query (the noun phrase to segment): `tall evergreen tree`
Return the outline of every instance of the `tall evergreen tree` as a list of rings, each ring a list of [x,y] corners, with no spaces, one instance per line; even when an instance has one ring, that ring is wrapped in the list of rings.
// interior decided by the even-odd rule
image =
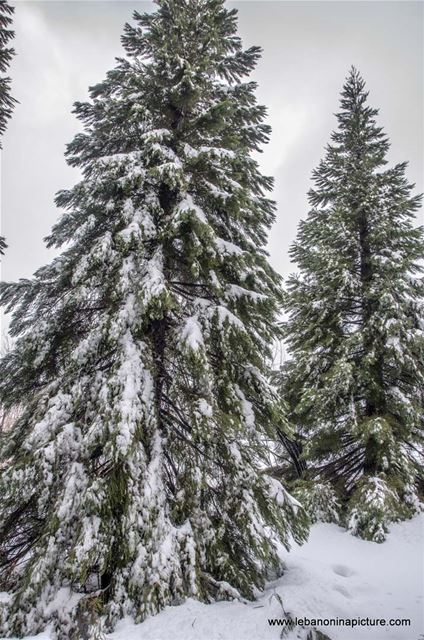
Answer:
[[[405,176],[406,162],[385,169],[389,141],[375,121],[378,111],[368,106],[364,80],[352,69],[343,88],[337,129],[323,159],[312,175],[315,185],[309,194],[311,209],[306,220],[302,222],[291,254],[300,271],[288,281],[286,335],[292,358],[283,374],[293,412],[293,419],[299,428],[311,474],[332,481],[347,498],[346,515],[349,528],[358,535],[379,541],[384,539],[388,522],[411,515],[418,507],[416,480],[422,466],[424,355],[423,332],[424,327],[422,261],[424,247],[422,229],[414,226],[414,215],[420,205],[420,196],[414,196]]]
[[[0,565],[3,585],[13,592],[3,614],[2,631],[8,635],[34,633],[55,617],[59,637],[89,637],[90,616],[104,616],[109,627],[121,616],[132,615],[138,620],[190,595],[207,602],[219,598],[250,597],[263,585],[269,569],[279,570],[276,538],[287,546],[291,535],[300,540],[304,534],[303,519],[295,503],[276,480],[261,472],[269,459],[266,442],[281,419],[281,406],[267,380],[269,347],[276,333],[275,318],[281,296],[280,279],[266,261],[266,233],[274,218],[274,203],[265,196],[273,181],[261,175],[251,153],[269,138],[264,107],[255,104],[255,83],[241,81],[254,67],[261,53],[257,46],[244,51],[236,32],[236,10],[225,10],[223,0],[159,0],[156,13],[134,14],[135,26],[126,25],[123,39],[126,55],[101,83],[90,89],[91,101],[76,104],[75,111],[86,127],[67,148],[68,163],[82,170],[83,180],[69,191],[59,192],[56,203],[66,211],[47,239],[48,247],[63,248],[61,255],[37,271],[33,279],[1,285],[1,302],[14,313],[10,331],[17,338],[15,348],[1,362],[0,398],[7,406],[18,401],[26,408],[1,449]]]
[[[4,74],[7,70],[14,53],[14,49],[7,46],[14,33],[10,28],[12,21],[12,15],[14,11],[14,7],[10,6],[6,0],[0,0],[0,73]],[[6,128],[7,121],[10,117],[16,100],[10,94],[10,78],[0,76],[0,136],[3,134]],[[0,254],[3,254],[6,246],[4,238],[0,236]],[[0,149],[2,148],[0,139]]]

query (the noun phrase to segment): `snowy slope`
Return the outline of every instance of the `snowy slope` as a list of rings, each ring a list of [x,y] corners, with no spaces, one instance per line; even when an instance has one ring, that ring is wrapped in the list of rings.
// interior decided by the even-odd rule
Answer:
[[[343,529],[331,524],[318,524],[313,527],[308,542],[300,547],[295,545],[290,554],[285,554],[287,569],[283,577],[270,584],[266,592],[255,603],[222,602],[207,606],[191,599],[179,607],[169,607],[159,615],[150,618],[140,625],[135,625],[129,620],[122,621],[113,634],[106,637],[110,640],[278,640],[281,629],[269,626],[267,619],[281,616],[281,606],[272,593],[277,592],[282,598],[285,610],[299,617],[353,618],[357,617],[386,618],[411,618],[411,627],[359,628],[321,628],[334,640],[417,640],[424,631],[423,599],[424,587],[424,514],[409,521],[393,525],[387,541],[380,545],[353,537]],[[47,640],[50,636],[46,633],[36,636],[37,640]]]

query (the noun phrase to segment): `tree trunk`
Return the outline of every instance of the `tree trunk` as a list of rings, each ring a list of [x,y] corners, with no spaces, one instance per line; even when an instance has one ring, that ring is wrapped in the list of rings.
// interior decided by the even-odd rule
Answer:
[[[384,415],[385,411],[384,383],[383,370],[384,365],[383,346],[381,342],[381,336],[374,332],[371,325],[373,316],[378,302],[370,291],[374,277],[371,259],[371,250],[369,242],[369,229],[366,217],[366,212],[362,210],[359,220],[360,266],[360,272],[362,295],[362,328],[365,333],[363,346],[364,350],[364,358],[373,353],[372,361],[366,369],[369,376],[365,384],[365,416],[370,417]],[[378,443],[371,436],[366,443],[364,467],[364,473],[375,474],[380,471],[378,463]]]

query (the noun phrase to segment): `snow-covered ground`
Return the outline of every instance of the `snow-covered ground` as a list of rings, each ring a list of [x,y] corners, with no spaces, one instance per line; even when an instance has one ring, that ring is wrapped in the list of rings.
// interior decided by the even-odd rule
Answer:
[[[424,632],[423,594],[424,590],[424,513],[410,521],[393,525],[386,542],[379,544],[364,541],[354,537],[341,528],[330,524],[318,524],[313,527],[308,542],[302,546],[295,546],[285,557],[287,568],[284,576],[269,585],[267,590],[256,602],[245,604],[237,602],[222,602],[207,606],[191,599],[181,606],[168,608],[158,615],[148,619],[139,626],[128,620],[122,621],[113,634],[106,636],[111,640],[278,640],[282,628],[268,626],[268,618],[281,617],[281,604],[273,594],[279,594],[285,608],[292,616],[314,618],[376,618],[389,620],[395,618],[410,618],[411,627],[320,627],[334,640],[418,640]],[[37,640],[48,640],[49,634],[36,635]],[[286,639],[298,637],[293,633]]]

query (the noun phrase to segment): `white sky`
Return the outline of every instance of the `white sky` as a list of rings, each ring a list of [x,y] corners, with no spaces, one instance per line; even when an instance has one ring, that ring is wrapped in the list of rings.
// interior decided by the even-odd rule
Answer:
[[[269,108],[269,122],[273,129],[272,139],[261,156],[262,169],[276,178],[274,197],[278,203],[278,217],[270,235],[269,249],[273,266],[285,276],[292,270],[287,253],[300,219],[308,213],[306,194],[310,184],[311,171],[319,161],[335,123],[333,113],[338,110],[338,97],[345,77],[352,63],[360,70],[370,90],[370,104],[380,108],[380,120],[391,140],[390,162],[409,160],[408,178],[423,190],[423,3],[406,1],[296,2],[256,0],[229,4],[239,9],[239,31],[246,47],[255,44],[264,47],[263,57],[252,78],[259,82],[258,99]],[[64,158],[65,145],[81,127],[71,112],[73,101],[86,99],[88,86],[101,81],[121,52],[120,37],[124,23],[129,20],[134,9],[142,11],[152,7],[148,2],[91,0],[45,1],[15,1],[15,47],[17,54],[10,69],[15,97],[20,100],[3,141],[1,177],[1,231],[10,245],[2,262],[2,277],[6,280],[28,277],[40,266],[50,260],[53,254],[44,247],[43,240],[60,214],[53,204],[54,193],[78,181],[78,172],[66,166]]]

